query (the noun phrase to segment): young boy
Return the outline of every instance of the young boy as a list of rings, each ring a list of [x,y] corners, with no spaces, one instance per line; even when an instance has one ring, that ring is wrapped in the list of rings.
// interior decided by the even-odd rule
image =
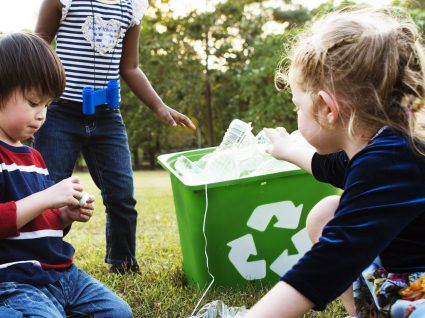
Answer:
[[[83,206],[79,205],[83,189],[78,177],[71,177],[55,184],[51,180],[41,155],[33,148],[23,145],[22,141],[30,138],[41,127],[45,120],[47,105],[55,98],[60,97],[65,85],[65,76],[61,62],[45,41],[32,34],[13,34],[0,37],[0,312],[2,316],[13,317],[31,316],[46,317],[88,316],[93,317],[133,317],[129,305],[103,285],[80,270],[73,263],[74,248],[62,239],[72,221],[86,222],[91,218],[94,207],[94,198],[90,197]]]

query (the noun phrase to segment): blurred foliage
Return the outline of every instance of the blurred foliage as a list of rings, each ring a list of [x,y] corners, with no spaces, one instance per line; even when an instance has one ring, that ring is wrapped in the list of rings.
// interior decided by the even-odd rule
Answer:
[[[215,10],[206,12],[192,11],[183,16],[177,16],[169,9],[163,9],[169,0],[161,0],[161,9],[153,3],[149,12],[142,21],[142,31],[140,37],[140,65],[155,89],[167,105],[189,116],[198,128],[196,133],[180,127],[172,128],[163,123],[122,84],[122,110],[127,129],[135,167],[140,167],[144,161],[154,168],[158,154],[217,145],[221,140],[230,122],[236,118],[252,123],[254,134],[264,127],[284,126],[290,131],[296,129],[296,115],[293,110],[289,88],[278,91],[274,84],[274,74],[279,61],[287,55],[289,46],[304,25],[324,14],[347,6],[354,5],[354,1],[343,1],[337,6],[330,0],[311,10],[299,5],[294,5],[288,0],[282,0],[279,7],[271,7],[266,1],[244,0],[227,0],[216,5]],[[412,0],[394,0],[392,4],[408,12],[425,33],[425,2]],[[269,33],[269,25],[273,22],[277,27],[278,32]]]

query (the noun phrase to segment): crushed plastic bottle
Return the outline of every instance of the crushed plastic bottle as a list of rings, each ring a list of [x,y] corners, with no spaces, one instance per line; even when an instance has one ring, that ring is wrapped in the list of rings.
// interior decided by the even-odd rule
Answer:
[[[190,318],[242,318],[247,314],[248,310],[244,307],[230,307],[224,304],[221,300],[216,300],[207,304],[200,309],[196,314],[189,317]]]
[[[250,152],[249,156],[240,157],[238,161],[237,160],[240,173],[239,177],[251,176],[254,171],[261,165],[265,162],[270,160],[277,161],[264,151],[259,150],[255,148],[251,148],[255,150]]]
[[[297,166],[293,164],[286,161],[278,160],[272,157],[264,161],[260,164],[258,166],[251,174],[250,172],[250,176],[257,176],[269,173],[273,173],[283,171],[288,171],[297,169]]]
[[[251,144],[254,137],[251,131],[252,130],[251,123],[246,123],[238,119],[234,119],[230,124],[224,136],[222,141],[218,147],[219,150],[222,150],[238,148],[242,148]]]
[[[258,147],[263,151],[265,151],[272,143],[271,141],[264,130],[263,128],[255,137],[255,138],[257,146]]]
[[[239,177],[240,172],[233,151],[225,150],[214,152],[207,163],[204,170],[204,174],[207,180],[212,180],[219,181],[229,179],[235,179]]]
[[[183,177],[187,183],[195,184],[200,183],[202,183],[204,180],[202,169],[199,168],[197,162],[193,162],[185,156],[183,155],[179,157],[175,161],[174,166],[175,170],[179,173],[179,175]]]
[[[290,138],[296,143],[302,146],[309,147],[311,148],[312,147],[305,139],[301,134],[299,130],[295,130],[290,134]]]
[[[263,129],[255,137],[252,131],[251,123],[246,123],[238,119],[234,119],[230,124],[224,136],[222,141],[215,151],[206,155],[194,163],[184,156],[178,157],[175,163],[175,169],[186,183],[191,184],[199,184],[223,181],[284,171],[295,170],[296,166],[285,161],[277,160],[267,153],[266,150],[272,143]],[[291,135],[291,139],[303,146],[310,146],[298,131],[294,131]]]
[[[197,164],[193,162],[185,156],[183,155],[178,157],[174,165],[175,168],[177,172],[178,172],[182,175],[184,175],[188,173],[200,173],[200,169],[197,168]]]

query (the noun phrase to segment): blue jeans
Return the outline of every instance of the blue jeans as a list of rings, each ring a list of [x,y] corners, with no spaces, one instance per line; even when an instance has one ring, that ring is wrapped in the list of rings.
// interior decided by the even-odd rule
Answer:
[[[103,106],[96,107],[96,114],[89,116],[81,114],[82,103],[60,101],[49,105],[47,112],[46,121],[35,137],[34,147],[40,151],[45,161],[51,177],[54,181],[58,182],[72,175],[79,154],[82,153],[92,178],[101,191],[103,202],[106,208],[106,252],[105,263],[117,265],[127,264],[128,265],[137,264],[135,256],[137,213],[135,209],[133,174],[126,130],[120,112]]]
[[[410,306],[412,306],[416,309],[410,314],[409,318],[421,318],[425,317],[425,299],[421,299],[414,301],[398,300],[394,303],[391,309],[391,317],[398,318],[403,318],[405,317],[406,309]]]
[[[65,317],[111,317],[123,318],[132,317],[132,311],[128,304],[101,283],[88,275],[74,265],[63,273],[64,274],[60,280],[54,283],[43,286],[37,286],[26,284],[11,282],[0,283],[0,317],[5,318],[32,317],[60,318]]]

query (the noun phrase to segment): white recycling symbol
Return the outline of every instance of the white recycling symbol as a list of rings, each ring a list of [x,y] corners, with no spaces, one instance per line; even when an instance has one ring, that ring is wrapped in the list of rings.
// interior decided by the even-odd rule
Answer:
[[[251,228],[263,232],[264,232],[274,216],[279,220],[272,226],[285,229],[295,229],[298,227],[302,211],[302,204],[297,207],[290,201],[281,201],[273,203],[262,205],[255,208],[246,224]],[[231,248],[228,256],[230,261],[241,275],[247,280],[255,280],[265,278],[266,274],[267,265],[265,260],[248,261],[249,255],[257,255],[257,251],[252,234],[247,234],[228,243]],[[288,255],[288,251],[286,248],[277,259],[270,265],[270,269],[278,275],[282,276],[297,263],[301,256],[311,248],[312,244],[304,227],[294,235],[291,240],[299,253],[294,255]]]

